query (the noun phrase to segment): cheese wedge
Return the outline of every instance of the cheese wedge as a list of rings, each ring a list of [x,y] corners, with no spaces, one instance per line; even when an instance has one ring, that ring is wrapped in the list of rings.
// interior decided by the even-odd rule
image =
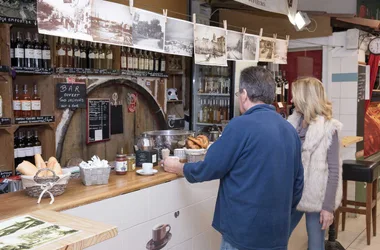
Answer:
[[[37,154],[34,156],[35,162],[37,169],[47,168],[47,167],[43,159],[40,154]]]
[[[16,169],[18,171],[22,174],[25,175],[30,176],[34,176],[37,172],[38,171],[36,167],[31,163],[27,161],[24,161],[18,165]]]

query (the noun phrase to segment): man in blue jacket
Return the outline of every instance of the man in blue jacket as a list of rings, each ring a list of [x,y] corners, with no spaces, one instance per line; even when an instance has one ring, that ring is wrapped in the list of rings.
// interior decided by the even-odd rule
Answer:
[[[303,187],[303,169],[301,161],[301,146],[299,138],[294,128],[276,112],[270,104],[274,101],[276,84],[270,72],[265,69],[257,67],[250,67],[242,71],[239,91],[236,95],[239,101],[240,110],[243,115],[232,120],[225,129],[222,135],[209,149],[203,162],[182,164],[178,160],[167,158],[164,165],[166,171],[185,176],[190,183],[201,182],[220,179],[220,184],[213,222],[213,227],[223,235],[222,250],[287,250],[291,213],[296,207],[301,198]]]

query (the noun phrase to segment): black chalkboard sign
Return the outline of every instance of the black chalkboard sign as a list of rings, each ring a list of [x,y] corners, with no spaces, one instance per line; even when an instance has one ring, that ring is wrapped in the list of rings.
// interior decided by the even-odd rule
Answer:
[[[87,101],[87,143],[101,142],[102,141],[110,140],[111,133],[110,124],[111,119],[110,114],[110,99],[104,98],[88,98]]]
[[[57,108],[59,109],[74,108],[86,108],[86,85],[83,83],[58,83],[56,87]]]

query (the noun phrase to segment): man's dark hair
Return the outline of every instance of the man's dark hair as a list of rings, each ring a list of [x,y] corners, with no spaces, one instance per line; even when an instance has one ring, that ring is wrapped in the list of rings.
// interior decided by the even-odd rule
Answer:
[[[257,102],[261,101],[267,104],[272,104],[275,98],[275,94],[276,84],[271,72],[268,70],[261,67],[248,67],[241,72],[240,83],[239,91],[241,92],[245,89],[247,93],[248,97],[251,102]]]

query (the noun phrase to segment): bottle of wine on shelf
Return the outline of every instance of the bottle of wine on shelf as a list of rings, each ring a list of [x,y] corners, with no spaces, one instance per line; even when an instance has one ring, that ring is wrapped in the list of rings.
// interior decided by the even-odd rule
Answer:
[[[143,54],[144,58],[144,69],[145,71],[149,71],[149,58],[147,52],[148,51],[144,51],[144,56]]]
[[[99,65],[100,69],[105,69],[106,67],[106,53],[105,46],[103,44],[99,44],[99,50],[98,48],[99,58]]]
[[[94,69],[95,59],[94,48],[94,44],[91,42],[88,49],[87,56],[88,60],[87,63],[87,67],[90,69]]]
[[[14,66],[17,67],[24,67],[24,54],[25,56],[23,44],[21,33],[22,32],[17,32],[17,35],[15,47],[15,62]]]
[[[28,89],[26,84],[25,83],[23,90],[23,95],[21,101],[22,118],[23,117],[31,117],[31,98],[28,92]]]
[[[18,133],[14,133],[14,163],[16,167],[22,162],[19,162],[19,140]]]
[[[42,67],[45,69],[47,69],[51,68],[51,58],[50,45],[48,43],[47,36],[45,35],[43,36],[42,53]]]
[[[282,71],[283,88],[284,90],[283,89],[284,97],[284,102],[287,103],[288,103],[289,95],[289,83],[286,77],[286,71]]]
[[[138,70],[139,66],[139,62],[137,52],[136,54],[136,50],[134,47],[132,56],[133,60],[133,68],[131,69],[135,70]]]
[[[20,163],[24,160],[25,160],[26,155],[26,151],[25,150],[26,144],[24,132],[20,131],[18,133],[18,156],[17,160],[19,164]]]
[[[108,43],[106,46],[106,69],[110,69],[109,70],[113,69],[113,52],[110,45]]]
[[[67,63],[66,62],[66,51],[67,53],[66,46],[64,40],[65,39],[61,37],[57,39],[59,40],[58,41],[56,46],[57,56],[57,67],[66,67]]]
[[[96,43],[94,43],[94,51],[93,49],[94,53],[94,69],[99,69],[101,68],[99,64],[100,60],[99,62],[98,44]]]
[[[27,32],[26,37],[24,43],[24,56],[25,54],[24,66],[29,68],[33,68],[34,66],[34,47],[32,42],[31,41],[31,36],[30,32]]]
[[[81,41],[80,44],[80,55],[81,61],[80,65],[82,65],[79,67],[84,69],[87,68],[87,52],[86,45],[85,41]]]
[[[11,33],[10,44],[10,52],[11,66],[15,66],[16,62],[15,61],[15,49],[16,45],[14,39],[14,35],[15,34]]]
[[[149,60],[149,68],[148,70],[152,72],[154,71],[154,59],[151,51],[150,51],[148,56]]]
[[[35,84],[33,88],[33,94],[31,100],[31,107],[32,111],[31,115],[34,117],[40,116],[41,114],[41,100],[38,94],[37,84]]]
[[[127,53],[127,68],[128,70],[132,70],[133,68],[133,56],[131,52],[131,50],[128,46]]]
[[[36,33],[34,36],[34,67],[38,68],[42,68],[42,48],[40,43],[39,42],[39,35]]]
[[[160,59],[158,54],[156,53],[154,53],[154,72],[159,72],[160,70]]]
[[[31,130],[28,130],[27,133],[25,149],[25,154],[26,160],[27,160],[33,164],[34,164],[34,145],[33,141],[32,132]]]
[[[198,115],[198,122],[203,122],[203,101],[204,100],[200,99],[200,103]]]
[[[66,66],[64,67],[68,68],[72,68],[73,60],[73,52],[72,43],[72,39],[69,39],[68,37],[66,44]]]
[[[73,63],[72,67],[75,68],[81,68],[81,56],[78,40],[76,39],[74,40],[73,51]]]
[[[15,92],[13,98],[12,105],[13,107],[14,117],[17,118],[22,116],[21,105],[21,101],[18,88],[18,86],[16,83],[15,88]]]
[[[122,70],[126,70],[127,68],[127,54],[125,50],[125,47],[121,47],[121,56],[120,60],[121,68]]]
[[[33,145],[34,156],[36,154],[42,154],[42,150],[41,143],[38,136],[38,132],[36,129],[34,132]]]
[[[166,59],[165,55],[161,55],[160,66],[160,72],[165,72],[166,70]]]
[[[139,70],[143,71],[145,67],[145,60],[143,55],[142,50],[140,50],[138,56],[139,65],[138,66],[138,70]]]

